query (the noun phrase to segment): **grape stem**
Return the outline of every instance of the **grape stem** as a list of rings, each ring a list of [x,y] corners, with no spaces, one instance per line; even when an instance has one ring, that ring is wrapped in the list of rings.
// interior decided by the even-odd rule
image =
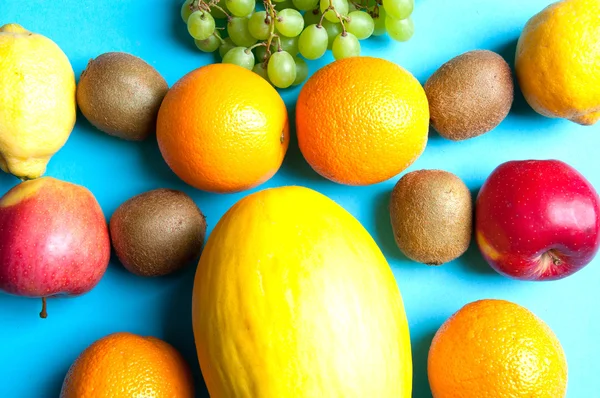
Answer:
[[[379,18],[380,13],[379,11],[379,7],[376,3],[373,7],[373,9],[368,13],[370,14],[372,18]]]
[[[271,55],[271,48],[272,42],[274,38],[279,38],[279,50],[281,47],[279,36],[275,32],[275,22],[277,15],[276,11],[272,2],[272,0],[264,0],[263,3],[268,16],[270,25],[269,30],[269,37],[266,43],[267,51],[266,49],[266,54],[263,65],[266,69],[268,62]]]
[[[210,7],[213,7],[219,10],[224,14],[226,15],[228,22],[231,21],[232,17],[226,12],[224,8],[221,7],[216,4],[215,4]]]
[[[193,12],[201,10],[208,11],[210,11],[210,9],[206,3],[204,1],[200,0],[193,0],[190,5],[190,10]]]
[[[222,45],[225,42],[221,37],[219,33],[218,34],[218,29],[220,28],[215,28],[215,32],[213,34],[219,41]]]
[[[336,17],[340,22],[342,26],[342,31],[341,35],[345,37],[347,34],[346,30],[345,23],[344,24],[345,19],[342,15],[338,13],[334,6],[332,1],[330,0],[330,5],[327,9],[321,16],[319,23],[319,26],[321,26],[326,13],[329,11],[333,11],[335,13]]]
[[[268,45],[264,42],[261,42],[257,43],[248,48],[249,50],[253,50],[253,49],[261,46],[265,46]]]
[[[227,11],[218,5],[220,0],[211,0],[207,3],[203,0],[193,0],[190,4],[190,9],[192,12],[200,10],[204,10],[205,11],[210,12],[213,7],[221,11],[226,17],[229,22],[232,18]]]
[[[353,1],[349,3],[351,4],[356,8],[360,10],[367,9],[368,9],[368,6],[364,5],[363,4],[364,0],[360,0],[362,1],[359,3]]]
[[[321,16],[319,23],[317,26],[318,27],[322,27],[323,20],[325,15],[325,14],[324,12]]]

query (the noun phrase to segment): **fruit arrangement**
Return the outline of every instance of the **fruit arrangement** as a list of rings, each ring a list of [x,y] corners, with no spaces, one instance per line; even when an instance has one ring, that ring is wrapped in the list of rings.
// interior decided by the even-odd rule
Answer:
[[[185,0],[181,7],[181,16],[199,50],[210,53],[218,51],[223,63],[234,64],[253,71],[278,88],[286,88],[304,82],[308,76],[308,68],[305,59],[314,60],[322,57],[329,48],[336,60],[360,55],[360,41],[387,33],[396,41],[408,41],[414,33],[414,24],[411,18],[415,0],[291,0],[267,0],[257,9],[255,0]],[[218,20],[224,20],[220,27]]]
[[[433,397],[566,397],[569,351],[544,321],[516,302],[488,298],[477,282],[457,293],[466,305],[447,312],[428,348],[426,371],[415,365],[422,352],[411,347],[410,329],[412,295],[402,296],[398,284],[412,283],[409,277],[393,274],[386,256],[404,256],[415,272],[451,274],[453,261],[474,262],[469,246],[478,250],[477,258],[512,286],[525,286],[524,281],[554,281],[559,290],[567,277],[590,270],[600,247],[600,198],[592,183],[573,166],[557,159],[504,161],[476,185],[447,170],[418,168],[407,171],[425,153],[434,153],[440,146],[426,147],[436,132],[450,149],[481,140],[494,141],[494,131],[511,112],[519,91],[538,114],[592,126],[600,117],[600,45],[599,0],[562,0],[547,7],[527,22],[516,45],[515,72],[500,53],[478,49],[459,54],[442,64],[422,84],[408,69],[382,58],[360,56],[360,40],[387,32],[394,40],[405,41],[413,34],[413,1],[267,0],[261,5],[243,0],[186,0],[179,11],[200,51],[220,53],[223,61],[180,74],[172,86],[152,63],[127,52],[92,53],[77,82],[68,58],[53,40],[12,23],[0,27],[0,168],[17,180],[0,198],[0,292],[43,301],[39,329],[26,331],[48,335],[47,325],[65,314],[48,302],[75,303],[61,298],[95,293],[112,260],[129,282],[163,284],[186,279],[194,289],[185,298],[192,308],[170,314],[193,335],[195,350],[165,333],[164,340],[122,329],[89,339],[62,378],[60,397],[193,397],[199,390],[193,366],[198,361],[207,391],[213,397],[412,397],[413,375],[426,374]],[[99,136],[130,151],[151,147],[181,189],[165,186],[142,190],[110,209],[102,192],[43,174],[50,159],[65,144],[75,124],[77,106]],[[309,173],[323,184],[342,184],[349,193],[377,184],[386,187],[382,218],[389,228],[373,237],[353,215],[324,194],[300,185],[272,184],[245,194],[270,180],[284,164],[289,148],[296,145]],[[305,59],[318,59],[330,48],[336,59],[309,76]],[[303,84],[291,110],[276,89]],[[218,219],[208,199],[227,201],[235,194],[232,206]],[[151,306],[133,316],[148,320],[156,310]],[[99,318],[94,325],[104,329],[107,319]],[[150,304],[153,294],[138,298]]]

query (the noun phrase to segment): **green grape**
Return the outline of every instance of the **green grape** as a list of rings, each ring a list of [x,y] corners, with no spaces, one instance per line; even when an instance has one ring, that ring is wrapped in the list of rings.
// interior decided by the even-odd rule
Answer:
[[[386,15],[385,11],[383,7],[378,7],[378,16],[373,18],[374,22],[374,28],[373,35],[376,36],[380,36],[385,34],[386,32],[386,28],[385,23]]]
[[[292,85],[296,86],[300,84],[305,81],[308,76],[308,66],[306,62],[301,58],[297,57],[295,58],[296,72],[296,77]]]
[[[262,62],[258,62],[252,69],[252,71],[256,73],[260,76],[264,78],[265,80],[269,81],[268,74],[268,68],[266,68]]]
[[[215,21],[213,17],[208,12],[204,11],[194,11],[188,19],[187,25],[189,34],[196,40],[204,40],[210,37],[214,33],[215,29]]]
[[[227,15],[222,11],[218,8],[213,6],[212,5],[210,13],[216,19],[223,19],[227,18]],[[219,7],[222,8],[225,12],[229,11],[227,8],[225,0],[220,0],[215,4]]]
[[[258,41],[250,33],[248,27],[249,18],[243,17],[234,17],[228,22],[227,27],[227,32],[235,45],[245,47],[250,47]]]
[[[255,0],[226,0],[227,7],[231,13],[235,16],[239,17],[243,17],[247,16],[254,11],[255,7]]]
[[[286,9],[292,9],[294,8],[292,0],[284,0],[280,2],[276,2],[274,5],[275,10],[280,11]]]
[[[328,42],[327,49],[331,49],[333,44],[334,39],[342,32],[342,25],[339,23],[333,23],[326,20],[324,20],[323,23],[323,27],[326,29],[328,37]]]
[[[359,9],[354,2],[355,1],[348,1],[348,11],[349,13],[355,11],[359,10]]]
[[[268,22],[271,18],[267,19],[267,13],[264,11],[260,11],[253,14],[250,18],[248,22],[248,29],[251,35],[255,38],[259,40],[265,40],[269,37],[270,33],[270,23]]]
[[[184,22],[187,23],[189,17],[192,13],[191,6],[191,4],[193,0],[187,0],[185,1],[184,1],[181,7],[181,16]]]
[[[390,37],[397,41],[404,42],[409,40],[413,36],[414,32],[414,23],[410,17],[405,19],[399,20],[393,18],[388,15],[385,20],[385,26]]]
[[[281,45],[282,50],[283,50],[289,53],[293,56],[297,55],[299,51],[298,44],[299,40],[298,36],[294,37],[290,37],[280,36],[279,38]],[[274,39],[274,44],[276,41],[276,39]]]
[[[255,60],[254,55],[248,48],[242,47],[235,47],[227,52],[222,60],[223,63],[234,64],[243,67],[247,69],[252,70],[255,64]]]
[[[217,37],[217,33],[215,31],[215,33],[204,40],[195,40],[195,45],[196,43],[197,48],[204,52],[211,53],[215,51],[219,48],[221,44],[221,40]]]
[[[267,49],[266,45],[262,45],[254,48],[255,59],[257,63],[263,63],[267,54]]]
[[[293,57],[288,53],[284,51],[277,51],[271,55],[268,64],[268,75],[269,79],[273,85],[279,88],[287,88],[295,81],[296,75],[296,65]]]
[[[348,14],[349,21],[346,22],[346,27],[347,31],[353,34],[360,40],[366,39],[372,35],[374,28],[374,23],[373,19],[370,15],[365,12],[361,11],[354,11]]]
[[[385,9],[388,16],[392,17],[397,20],[407,19],[412,13],[414,6],[414,0],[383,0],[383,6]]]
[[[322,15],[319,9],[315,9],[311,11],[306,11],[304,15],[303,14],[304,21],[304,25],[307,26],[314,24],[319,24]]]
[[[347,0],[333,0],[330,4],[330,0],[320,0],[320,9],[325,15],[325,19],[331,22],[340,22],[336,15],[336,13],[332,10],[327,11],[331,4],[332,4],[337,12],[342,16],[348,15],[348,4]]]
[[[360,55],[360,44],[357,38],[352,33],[346,32],[345,36],[343,33],[337,36],[333,43],[332,50],[333,55],[336,60]]]
[[[278,12],[277,17],[275,21],[275,25],[280,34],[287,37],[295,37],[299,35],[302,31],[304,27],[304,22],[302,14],[298,11],[290,8]]]
[[[228,37],[223,40],[219,47],[219,53],[222,59],[226,54],[227,52],[235,47],[236,47],[232,40]]]
[[[319,3],[319,0],[292,0],[293,5],[299,10],[306,11],[312,10],[318,7]]]
[[[298,46],[300,54],[306,58],[312,60],[322,57],[326,53],[328,42],[328,37],[327,30],[322,26],[312,24],[305,29],[301,34],[298,41]]]

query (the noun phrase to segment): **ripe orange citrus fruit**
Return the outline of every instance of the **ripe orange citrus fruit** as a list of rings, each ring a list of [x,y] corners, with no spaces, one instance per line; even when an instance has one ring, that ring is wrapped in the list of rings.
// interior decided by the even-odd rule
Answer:
[[[283,101],[275,89],[265,80],[253,72],[232,64],[213,64],[195,70],[180,79],[168,92],[162,103],[157,119],[157,139],[163,157],[172,170],[185,182],[202,190],[221,193],[242,191],[263,183],[275,174],[281,165],[288,147],[289,131],[287,111]]]
[[[445,322],[435,335],[429,352],[428,365],[428,374],[432,393],[435,398],[491,397],[500,398],[534,397],[543,398],[559,398],[565,396],[567,383],[567,364],[563,350],[557,338],[547,325],[528,310],[516,304],[501,300],[481,300],[466,305]]]
[[[192,377],[187,364],[181,356],[171,345],[157,338],[140,336],[128,333],[116,333],[100,339],[84,350],[70,368],[63,384],[60,398],[117,398],[142,397],[165,398],[190,398],[194,396],[194,387]]]
[[[367,185],[387,180],[404,170],[418,158],[426,146],[429,122],[429,108],[424,90],[420,84],[409,72],[397,65],[382,59],[367,57],[353,57],[335,61],[315,73],[305,84],[299,96],[296,109],[296,125],[300,149],[308,163],[321,175],[335,182],[351,185]]]

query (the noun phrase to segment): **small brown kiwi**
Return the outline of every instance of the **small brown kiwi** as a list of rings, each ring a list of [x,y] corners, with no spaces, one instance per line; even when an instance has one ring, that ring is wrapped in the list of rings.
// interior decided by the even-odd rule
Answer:
[[[431,265],[439,265],[455,259],[462,255],[469,246],[472,234],[473,216],[472,198],[469,190],[459,177],[449,172],[438,170],[419,170],[407,174],[400,179],[393,189],[390,205],[390,211],[391,221],[397,245],[406,256],[415,261]]]
[[[168,85],[164,78],[150,65],[143,60],[130,54],[119,52],[105,53],[90,61],[82,74],[76,90],[77,103],[83,114],[95,127],[106,133],[126,140],[139,141],[143,140],[155,131],[156,119],[162,101],[168,90]]]
[[[490,131],[502,122],[509,112],[513,102],[514,92],[514,86],[511,69],[504,59],[496,53],[486,50],[475,50],[457,56],[440,67],[425,83],[424,88],[429,102],[431,123],[433,128],[442,136],[451,140],[458,141],[475,137]]]
[[[132,198],[121,204],[111,217],[110,226],[111,240],[117,256],[126,269],[135,274],[143,276],[159,276],[168,274],[183,268],[192,260],[200,255],[206,232],[206,223],[204,215],[189,196],[180,191],[165,189],[158,189],[143,193]]]

